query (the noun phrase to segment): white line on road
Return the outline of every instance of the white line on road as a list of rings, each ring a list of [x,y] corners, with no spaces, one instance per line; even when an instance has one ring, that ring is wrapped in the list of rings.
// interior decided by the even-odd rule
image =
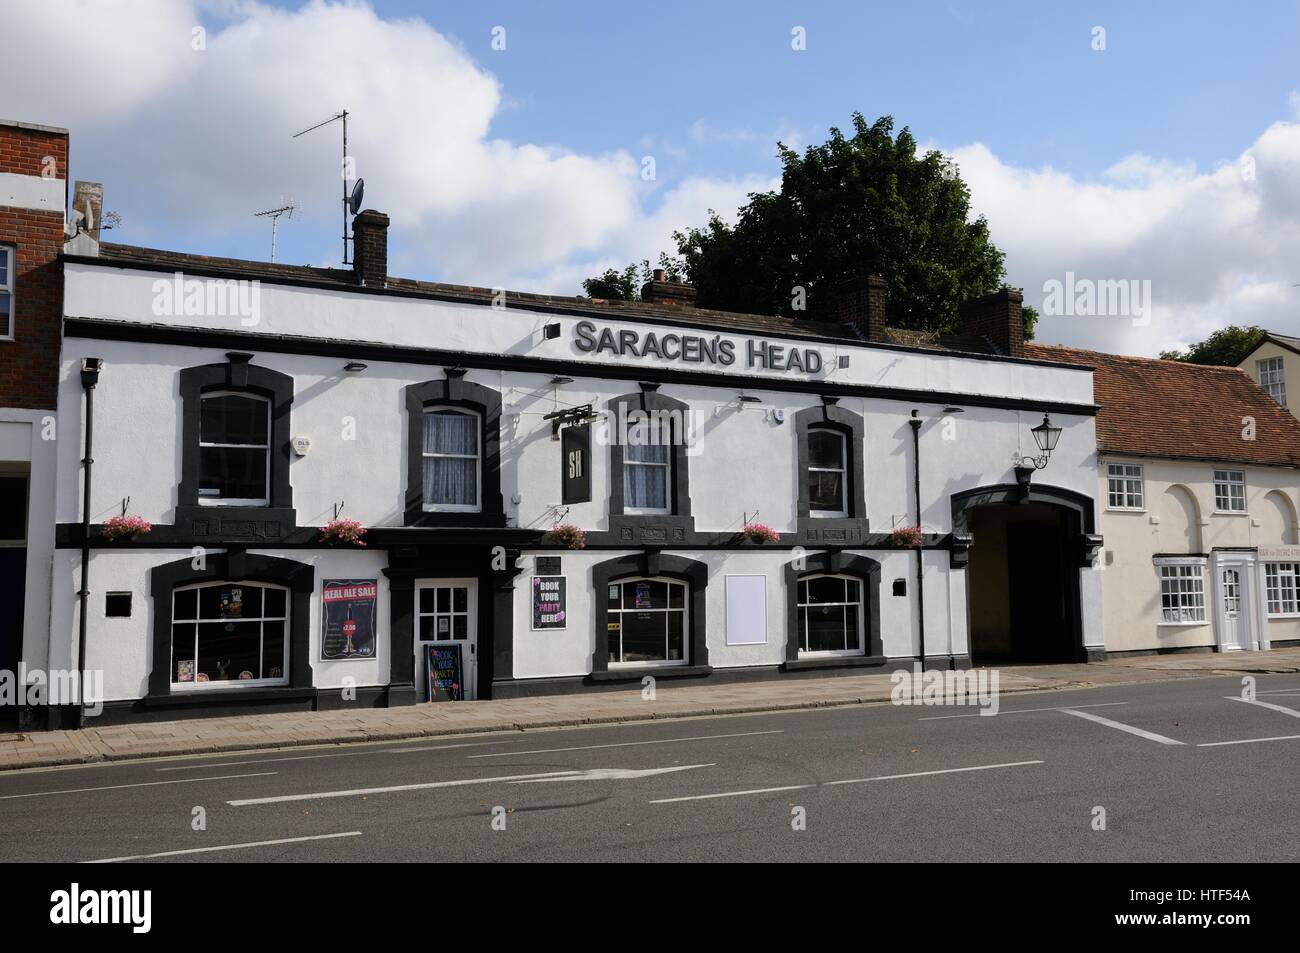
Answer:
[[[784,729],[713,735],[602,744],[593,745],[492,753],[466,756],[470,760],[532,754],[564,752],[633,746],[649,745],[733,738],[784,733]]]
[[[1002,709],[997,714],[1007,714],[1058,711],[1066,710],[1066,707],[1048,707],[1044,708],[1020,709]],[[960,718],[987,717],[977,713],[937,716],[929,716],[918,719],[922,721],[929,720],[940,720]],[[1068,706],[1072,708],[1086,708],[1109,707],[1129,704],[1129,702],[1113,702],[1111,703],[1098,703],[1086,705]]]
[[[1300,739],[1300,735],[1292,735],[1288,736],[1279,736],[1247,739],[1198,744],[1197,747],[1207,747],[1231,745],[1278,741],[1285,740],[1295,740]]]
[[[434,789],[500,782],[509,782],[535,778],[569,776],[581,774],[577,771],[561,771],[538,774],[515,775],[410,784],[370,788],[330,791],[247,799],[233,800],[226,802],[232,806],[244,806],[321,799],[362,796],[407,791]]]
[[[164,785],[262,777],[275,775],[279,772],[261,772],[202,778],[191,778],[84,788],[26,793],[0,796],[0,800],[17,799],[44,796],[93,792]]]
[[[1253,699],[1247,699],[1236,696],[1225,696],[1228,700],[1232,700],[1280,712],[1288,715],[1292,717],[1300,718],[1300,711],[1280,705],[1270,703]]]
[[[830,786],[921,777],[1041,764],[1046,763],[1040,760],[976,766],[854,779],[827,782],[823,782],[819,785],[806,784],[754,789],[652,800],[650,804],[662,804],[723,798],[806,789],[821,786]]]
[[[1074,708],[1061,708],[1062,712],[1072,715],[1153,741],[1168,745],[1182,745],[1183,742],[1129,725],[1101,717],[1092,713],[1078,710]]]
[[[279,839],[239,844],[215,846],[118,857],[82,862],[90,864],[106,864],[175,856],[270,846],[349,837],[360,836],[362,831],[349,832]]]
[[[374,750],[333,752],[319,754],[256,759],[228,762],[207,762],[200,764],[160,767],[154,770],[158,772],[171,772],[201,769],[288,762],[354,756],[382,754],[404,754],[410,752],[421,752],[513,743],[509,741],[468,743],[439,746],[427,746],[407,748],[387,748]]]

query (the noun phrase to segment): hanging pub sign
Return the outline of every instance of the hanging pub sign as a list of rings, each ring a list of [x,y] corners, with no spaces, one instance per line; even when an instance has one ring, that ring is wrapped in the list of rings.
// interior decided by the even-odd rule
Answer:
[[[590,467],[591,445],[591,433],[589,424],[583,424],[564,427],[561,431],[562,471],[562,504],[590,502],[592,498]]]
[[[566,628],[566,578],[562,576],[533,576],[532,581],[532,630],[561,630]]]
[[[377,579],[353,579],[349,580],[325,580],[322,589],[322,620],[321,661],[374,659],[376,647]]]
[[[424,644],[427,700],[431,702],[452,701],[459,701],[464,699],[462,656],[461,652],[462,642],[440,642]]]

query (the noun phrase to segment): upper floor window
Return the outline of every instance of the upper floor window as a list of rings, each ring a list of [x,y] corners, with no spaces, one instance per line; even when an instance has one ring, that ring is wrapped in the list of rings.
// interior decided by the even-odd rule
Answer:
[[[847,455],[846,438],[843,433],[825,428],[810,428],[808,435],[809,451],[807,473],[810,515],[816,517],[843,517],[847,515],[846,484]]]
[[[0,246],[0,339],[12,339],[15,334],[13,318],[13,310],[15,275],[15,261],[14,248],[10,246]]]
[[[1286,406],[1285,382],[1282,356],[1256,360],[1258,379],[1261,387],[1282,406]]]
[[[471,410],[434,406],[424,410],[423,462],[423,506],[426,511],[480,512],[481,415]]]
[[[244,393],[220,391],[202,395],[200,406],[198,500],[200,505],[264,506],[269,504],[271,404],[269,400],[261,396]]]
[[[624,512],[628,514],[666,514],[671,512],[671,472],[672,468],[671,447],[671,422],[654,416],[628,425],[623,460]]]
[[[1246,512],[1246,502],[1244,470],[1221,470],[1215,469],[1213,473],[1215,501],[1215,510],[1219,512]]]
[[[1124,464],[1108,464],[1108,482],[1107,499],[1109,509],[1144,509],[1143,465]]]

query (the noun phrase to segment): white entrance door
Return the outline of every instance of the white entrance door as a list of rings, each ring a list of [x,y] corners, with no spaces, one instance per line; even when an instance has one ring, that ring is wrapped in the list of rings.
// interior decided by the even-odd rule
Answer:
[[[1257,650],[1256,618],[1257,612],[1254,560],[1222,557],[1216,561],[1216,623],[1219,650],[1226,651]]]
[[[463,700],[474,700],[477,696],[477,581],[473,579],[426,579],[416,581],[415,618],[417,691],[421,701],[428,701],[425,645],[432,643],[456,643],[460,645]]]

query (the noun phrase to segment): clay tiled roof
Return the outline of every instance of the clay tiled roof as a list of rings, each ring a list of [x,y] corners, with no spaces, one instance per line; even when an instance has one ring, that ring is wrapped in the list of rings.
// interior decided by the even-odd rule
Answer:
[[[1098,451],[1174,459],[1205,460],[1229,463],[1300,467],[1300,422],[1271,398],[1246,374],[1235,368],[1117,355],[1060,346],[1028,343],[1026,357],[1093,366],[1094,370],[1094,399],[1101,407],[1096,419]],[[1255,440],[1243,439],[1245,417],[1255,418]]]

